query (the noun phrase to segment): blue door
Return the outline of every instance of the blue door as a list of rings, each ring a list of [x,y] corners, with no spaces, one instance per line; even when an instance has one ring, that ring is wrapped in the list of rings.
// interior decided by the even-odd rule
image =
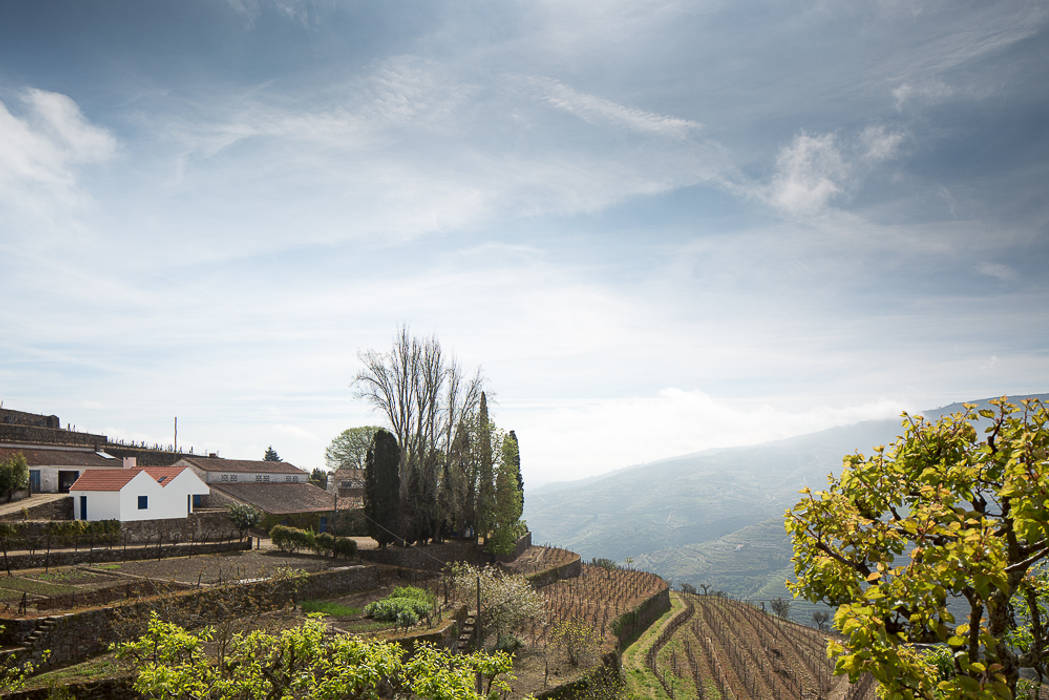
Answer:
[[[41,475],[40,470],[30,470],[30,489],[34,494],[40,492],[41,486]]]
[[[80,498],[80,508],[81,520],[87,520],[87,496],[82,495]]]
[[[319,522],[319,532],[327,532],[327,516],[321,516]]]

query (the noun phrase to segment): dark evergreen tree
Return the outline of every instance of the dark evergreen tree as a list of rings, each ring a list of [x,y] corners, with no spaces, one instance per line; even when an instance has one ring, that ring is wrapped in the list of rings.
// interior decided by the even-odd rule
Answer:
[[[518,440],[514,430],[509,430],[508,438],[513,442],[514,447],[517,487],[521,494],[523,509],[523,477],[521,472],[519,446]]]
[[[400,478],[398,469],[400,462],[400,449],[394,436],[386,430],[381,429],[376,432],[367,455],[364,507],[369,533],[382,547],[401,538],[400,507]]]
[[[264,461],[277,462],[282,461],[280,457],[271,445],[267,447],[264,456]]]
[[[493,453],[491,441],[492,432],[487,409],[486,395],[482,391],[479,405],[477,421],[477,449],[476,454],[478,479],[476,509],[477,533],[479,537],[486,537],[494,524],[495,506]]]

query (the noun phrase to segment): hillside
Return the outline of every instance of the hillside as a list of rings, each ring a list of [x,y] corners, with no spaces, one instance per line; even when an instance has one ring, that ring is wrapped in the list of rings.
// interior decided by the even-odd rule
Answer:
[[[759,445],[706,451],[619,470],[609,474],[580,481],[548,485],[527,492],[525,516],[537,542],[553,542],[581,553],[584,558],[606,557],[621,561],[630,558],[636,566],[656,573],[675,583],[708,584],[738,598],[768,599],[788,595],[782,583],[789,571],[791,548],[782,526],[783,512],[797,501],[798,490],[806,485],[822,487],[828,473],[839,471],[843,455],[859,451],[869,454],[873,445],[889,443],[902,432],[899,419],[864,422]],[[923,412],[930,420],[961,409],[961,403]]]

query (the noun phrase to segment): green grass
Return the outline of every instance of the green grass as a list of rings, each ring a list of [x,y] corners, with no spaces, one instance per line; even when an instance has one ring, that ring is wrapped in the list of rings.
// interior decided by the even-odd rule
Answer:
[[[6,589],[10,591],[17,591],[19,595],[23,592],[39,595],[48,596],[57,595],[74,592],[76,589],[74,586],[52,583],[21,577],[14,576],[10,577],[0,577],[0,589]]]
[[[319,612],[329,616],[342,618],[359,616],[362,609],[340,604],[333,601],[319,600],[306,600],[301,602],[301,607],[303,611],[308,613]]]
[[[45,688],[53,686],[58,687],[71,683],[106,678],[126,670],[116,663],[112,654],[107,654],[81,663],[41,674],[32,678],[28,682],[28,689]]]
[[[667,698],[666,694],[657,679],[645,666],[645,654],[658,637],[663,627],[686,606],[678,594],[671,593],[671,609],[657,620],[640,636],[638,640],[624,651],[622,658],[622,666],[626,682],[625,697],[632,699]]]

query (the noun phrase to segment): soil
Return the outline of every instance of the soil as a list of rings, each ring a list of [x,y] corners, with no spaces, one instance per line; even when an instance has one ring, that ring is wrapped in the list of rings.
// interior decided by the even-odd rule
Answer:
[[[334,560],[305,555],[283,554],[276,551],[251,550],[172,558],[123,562],[113,571],[156,580],[167,580],[190,584],[203,583],[210,584],[270,577],[279,569],[285,567],[313,572],[347,564],[345,560]]]

